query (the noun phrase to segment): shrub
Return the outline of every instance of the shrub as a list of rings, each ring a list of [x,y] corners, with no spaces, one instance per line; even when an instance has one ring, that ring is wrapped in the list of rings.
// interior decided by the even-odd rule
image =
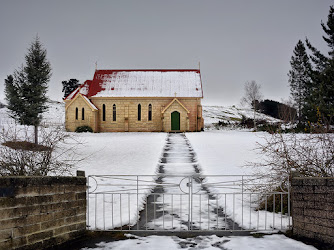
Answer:
[[[76,128],[75,132],[81,133],[82,132],[93,132],[93,129],[89,126],[80,126]]]
[[[230,124],[231,123],[227,122],[219,120],[218,123],[215,123],[213,124],[215,128],[219,130],[221,128],[229,126]]]
[[[50,174],[55,175],[72,174],[72,168],[77,161],[76,147],[79,145],[77,140],[72,140],[67,133],[66,135],[61,128],[53,128],[47,129],[41,128],[39,136],[40,144],[32,143],[34,133],[26,126],[13,126],[6,128],[3,127],[0,131],[0,176],[45,176]]]
[[[249,128],[253,128],[254,126],[254,120],[250,118],[245,117],[247,116],[242,115],[242,118],[239,124],[242,127]]]
[[[257,210],[265,210],[271,212],[286,214],[288,211],[288,194],[284,192],[281,188],[282,187],[277,187],[272,191],[276,194],[275,195],[270,193],[262,196],[261,201],[257,208]]]
[[[240,120],[239,126],[245,128],[254,128],[254,119],[250,118],[245,117],[247,116],[242,115],[241,122]],[[266,125],[268,124],[266,120],[260,119],[256,119],[256,124],[261,125]]]
[[[280,125],[278,124],[270,124],[266,123],[268,124],[260,124],[257,128],[258,131],[262,131],[270,133],[275,133],[280,129]]]

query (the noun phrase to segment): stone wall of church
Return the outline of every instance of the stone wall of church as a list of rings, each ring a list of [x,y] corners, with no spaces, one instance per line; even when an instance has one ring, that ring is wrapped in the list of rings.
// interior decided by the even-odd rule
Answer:
[[[179,112],[180,114],[180,131],[189,131],[189,115],[185,109],[177,102],[174,102],[165,112],[163,118],[163,127],[165,132],[169,132],[172,131],[171,128],[171,113],[175,111]]]
[[[98,121],[95,132],[159,132],[164,131],[169,132],[171,128],[171,114],[173,111],[177,111],[181,113],[180,121],[181,131],[200,131],[201,129],[198,124],[197,117],[202,115],[198,113],[201,106],[201,99],[197,98],[182,98],[178,99],[190,112],[189,114],[176,102],[172,104],[162,115],[162,112],[174,98],[132,98],[92,97],[91,102],[99,109],[96,120]],[[67,130],[74,131],[78,124],[82,123],[81,121],[75,120],[75,107],[80,106],[83,102],[77,103],[76,102],[84,99],[78,97],[67,110],[66,115],[66,124],[68,121],[71,123],[66,125]],[[148,118],[149,110],[149,104],[152,104],[152,119],[150,122]],[[141,121],[138,120],[138,105],[141,104]],[[113,108],[114,104],[116,108],[116,122],[113,118]],[[103,103],[105,106],[105,122],[103,119]],[[79,110],[79,119],[81,118],[80,108]],[[93,120],[93,115],[88,119]],[[90,123],[93,129],[94,124]]]
[[[93,132],[97,132],[95,126],[95,117],[97,112],[98,114],[98,111],[92,111],[91,107],[87,104],[83,98],[79,97],[66,109],[65,114],[65,126],[67,131],[75,131],[76,128],[80,126],[89,126],[95,131]],[[78,108],[78,119],[76,119],[76,108]],[[82,108],[84,108],[84,119],[82,119]],[[67,101],[66,105],[68,105],[70,101]]]

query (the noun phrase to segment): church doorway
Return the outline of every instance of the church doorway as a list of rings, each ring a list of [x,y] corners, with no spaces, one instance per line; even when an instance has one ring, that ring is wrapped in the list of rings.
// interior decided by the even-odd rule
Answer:
[[[175,111],[171,113],[171,130],[178,131],[180,130],[180,113],[177,111]]]

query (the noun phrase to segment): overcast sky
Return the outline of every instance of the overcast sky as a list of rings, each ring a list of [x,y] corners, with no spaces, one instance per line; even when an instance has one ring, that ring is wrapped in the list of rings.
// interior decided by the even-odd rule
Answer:
[[[330,5],[334,3],[329,0],[219,0],[215,1],[207,0],[149,0],[121,0],[117,1],[107,0],[92,1],[78,0],[55,1],[41,0],[0,0],[0,57],[0,99],[4,99],[4,79],[22,64],[28,47],[37,34],[47,50],[53,73],[49,86],[48,96],[52,99],[60,101],[63,95],[61,81],[76,78],[82,82],[93,77],[97,60],[97,69],[197,69],[200,63],[204,93],[203,105],[228,105],[239,104],[243,91],[243,86],[246,81],[254,80],[261,84],[264,98],[280,101],[289,97],[288,79],[287,74],[290,68],[290,60],[294,47],[299,39],[309,38],[313,45],[326,53],[327,48],[322,38],[321,19],[326,23]]]

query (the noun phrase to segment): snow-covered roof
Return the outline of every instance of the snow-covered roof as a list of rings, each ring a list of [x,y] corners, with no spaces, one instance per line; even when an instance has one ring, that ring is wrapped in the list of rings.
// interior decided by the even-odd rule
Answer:
[[[197,97],[202,98],[203,96],[201,78],[199,70],[189,69],[183,69],[181,70],[96,70],[92,81],[87,81],[76,90],[69,95],[65,100],[73,99],[79,92],[89,98],[92,97]]]
[[[98,110],[96,107],[86,96],[82,95],[82,96],[84,99],[93,110]]]
[[[90,85],[92,81],[88,80],[86,82],[82,84],[68,95],[65,99],[66,100],[70,100],[72,99],[79,93],[85,96],[87,96],[89,91],[89,85]]]

